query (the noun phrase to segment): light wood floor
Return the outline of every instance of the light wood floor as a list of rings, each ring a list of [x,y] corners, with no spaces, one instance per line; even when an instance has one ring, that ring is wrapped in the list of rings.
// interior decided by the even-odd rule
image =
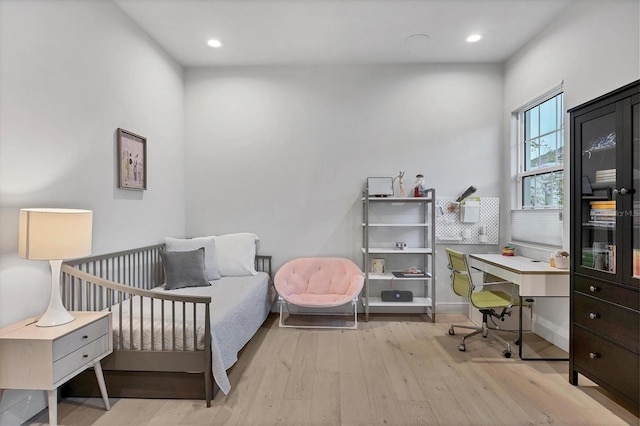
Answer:
[[[640,419],[607,397],[606,393],[583,377],[578,388],[568,384],[568,362],[526,362],[516,358],[502,358],[502,347],[493,339],[472,338],[468,340],[466,352],[458,352],[460,335],[449,336],[447,331],[451,322],[467,322],[463,316],[441,314],[436,325],[419,316],[375,316],[368,322],[361,322],[358,330],[321,330],[279,329],[275,315],[270,317],[242,353],[239,360],[229,373],[233,389],[229,395],[219,393],[209,409],[204,401],[180,400],[111,399],[112,411],[105,412],[100,399],[66,398],[58,405],[58,422],[63,425],[298,425],[311,424],[334,425],[466,425],[470,424],[497,425],[573,424],[588,425],[639,425]],[[27,424],[43,424],[49,420],[46,409]]]

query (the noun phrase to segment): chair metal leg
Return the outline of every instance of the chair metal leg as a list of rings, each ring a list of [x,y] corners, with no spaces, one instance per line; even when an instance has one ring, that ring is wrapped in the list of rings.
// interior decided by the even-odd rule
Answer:
[[[358,298],[356,295],[352,301],[352,305],[354,312],[354,324],[353,329],[357,329],[358,327],[358,317],[357,306]]]
[[[282,297],[279,297],[278,299],[279,311],[279,327],[282,328],[289,327],[285,325],[283,321],[283,305],[286,303]]]
[[[462,339],[461,343],[464,344],[465,344],[466,337],[467,338],[473,337],[473,336],[478,334],[483,333],[483,336],[485,330],[481,329],[478,329],[473,332],[466,335],[462,337]]]
[[[483,321],[482,326],[474,326],[451,324],[449,331],[450,336],[455,334],[455,328],[469,329],[474,331],[462,337],[461,343],[459,346],[459,350],[463,352],[466,351],[466,339],[481,333],[485,339],[488,335],[490,330],[497,330],[517,333],[517,331],[507,330],[502,330],[498,328],[489,328],[487,323],[488,315],[483,312]],[[507,349],[503,351],[503,354],[506,358],[510,358],[512,353],[510,344],[500,336],[494,333],[492,333],[499,342],[506,346]]]
[[[358,327],[357,296],[350,302],[352,307],[354,311],[354,321],[353,325],[349,326],[341,326],[319,325],[287,325],[283,320],[283,307],[287,302],[281,296],[278,298],[279,310],[279,327],[284,328],[296,328],[319,329],[357,329]],[[332,314],[326,314],[330,316]]]

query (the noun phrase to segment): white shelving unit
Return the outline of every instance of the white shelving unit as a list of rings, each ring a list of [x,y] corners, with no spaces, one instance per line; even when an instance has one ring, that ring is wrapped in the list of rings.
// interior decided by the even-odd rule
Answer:
[[[426,190],[424,197],[380,197],[370,196],[366,183],[362,198],[363,206],[363,243],[362,248],[365,277],[364,297],[362,299],[366,320],[368,320],[370,311],[376,308],[393,308],[392,312],[403,312],[403,308],[420,308],[435,322],[435,203],[436,197],[434,188]],[[413,292],[413,302],[382,301],[381,291],[394,286]],[[425,276],[416,276],[396,277],[391,271],[402,271],[413,265],[424,271]],[[371,270],[371,261],[375,258],[385,258],[385,273],[375,275]],[[409,240],[405,249],[395,249],[395,242]]]

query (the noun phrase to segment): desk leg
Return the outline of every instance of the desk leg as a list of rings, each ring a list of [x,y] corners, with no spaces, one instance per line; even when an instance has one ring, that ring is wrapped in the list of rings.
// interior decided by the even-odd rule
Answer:
[[[109,401],[103,374],[100,361],[99,361],[94,364],[94,369],[102,397],[104,402],[105,408],[108,412],[111,409]]]
[[[523,300],[522,296],[519,296],[519,318],[518,339],[519,353],[519,357],[522,361],[523,357],[522,351],[523,345]]]
[[[55,389],[47,391],[48,398],[48,402],[49,424],[52,426],[56,426],[57,424],[57,388]]]
[[[519,311],[520,315],[519,322],[519,359],[526,361],[567,361],[570,359],[566,358],[546,357],[540,358],[536,357],[532,358],[528,357],[523,357],[523,345],[524,347],[523,332],[522,318],[523,310],[523,300],[522,296],[519,296],[519,300],[520,304]]]

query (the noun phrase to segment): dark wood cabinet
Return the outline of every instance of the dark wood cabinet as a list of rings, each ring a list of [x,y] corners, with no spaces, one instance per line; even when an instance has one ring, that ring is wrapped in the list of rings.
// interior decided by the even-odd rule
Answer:
[[[640,409],[640,80],[570,110],[571,140],[571,309],[569,381],[577,386],[579,373],[605,388],[638,413]]]

